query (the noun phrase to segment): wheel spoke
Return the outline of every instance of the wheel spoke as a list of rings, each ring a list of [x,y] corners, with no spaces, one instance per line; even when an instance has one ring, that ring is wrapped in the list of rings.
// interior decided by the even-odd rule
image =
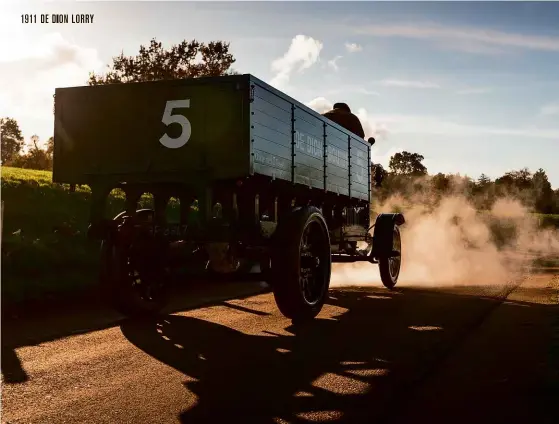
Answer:
[[[129,284],[129,288],[135,292],[139,296],[141,300],[148,302],[154,302],[159,294],[160,290],[163,288],[161,283],[158,279],[158,275],[150,265],[138,260],[134,260],[132,249],[129,247],[126,252],[123,252],[123,261],[125,265]]]
[[[321,267],[324,260],[321,245],[326,242],[322,234],[322,230],[318,224],[313,222],[305,228],[301,240],[300,261],[301,259],[300,280],[300,284],[301,290],[307,302],[314,303],[320,299],[324,283],[324,277],[321,271]]]
[[[389,259],[389,267],[390,273],[393,278],[397,278],[399,274],[401,263],[401,256],[394,256]],[[393,243],[392,250],[397,252],[401,254],[401,240],[399,232],[394,231]]]

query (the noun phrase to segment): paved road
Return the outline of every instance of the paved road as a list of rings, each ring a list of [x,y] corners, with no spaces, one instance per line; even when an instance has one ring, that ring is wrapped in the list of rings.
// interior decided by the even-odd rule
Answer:
[[[229,300],[143,322],[121,321],[111,325],[112,317],[102,324],[90,322],[97,330],[86,331],[87,318],[76,319],[75,325],[56,323],[67,337],[40,334],[55,324],[11,326],[3,341],[2,423],[164,423],[183,422],[286,423],[313,422],[493,422],[551,423],[556,393],[550,385],[558,356],[551,339],[556,328],[558,275],[535,275],[518,284],[487,287],[466,287],[435,290],[403,287],[393,292],[378,287],[333,289],[328,303],[314,324],[296,330],[277,310],[270,293]],[[202,290],[196,297],[210,301],[212,296]],[[79,330],[84,334],[68,335]]]

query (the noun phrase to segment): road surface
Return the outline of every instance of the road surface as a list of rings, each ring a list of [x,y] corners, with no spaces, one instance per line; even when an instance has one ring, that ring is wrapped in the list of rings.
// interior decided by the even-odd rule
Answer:
[[[190,297],[191,306],[202,299],[206,306],[143,322],[119,321],[107,315],[104,322],[85,316],[63,321],[23,322],[3,329],[2,368],[2,423],[220,423],[385,422],[473,423],[487,422],[558,423],[557,403],[558,300],[559,274],[538,274],[517,282],[499,286],[426,289],[405,286],[391,292],[380,287],[332,289],[329,301],[315,322],[298,330],[277,311],[271,293],[262,293],[234,300],[211,300],[218,295],[201,291]],[[244,291],[259,290],[256,282]]]

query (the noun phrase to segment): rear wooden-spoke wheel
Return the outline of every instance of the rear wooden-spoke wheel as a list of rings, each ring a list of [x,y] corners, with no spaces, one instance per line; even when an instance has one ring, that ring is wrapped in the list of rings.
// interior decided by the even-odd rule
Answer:
[[[141,245],[130,243],[118,243],[113,240],[103,241],[101,263],[101,282],[105,291],[114,307],[120,312],[128,316],[136,316],[156,314],[161,311],[167,302],[167,280],[170,276],[163,264],[163,250],[154,245]],[[149,211],[144,211],[140,219],[148,219]],[[119,215],[115,219],[120,219]]]
[[[301,321],[314,318],[320,312],[326,299],[329,287],[331,272],[330,239],[325,221],[320,211],[313,207],[307,207],[296,211],[277,227],[278,236],[273,249],[270,276],[276,302],[282,314],[294,321]]]
[[[302,293],[307,304],[314,305],[320,301],[324,293],[326,283],[325,276],[325,271],[322,263],[326,260],[325,255],[329,253],[325,251],[324,246],[328,241],[324,236],[323,230],[320,221],[314,219],[306,227],[304,231],[300,246],[300,273],[299,280]]]

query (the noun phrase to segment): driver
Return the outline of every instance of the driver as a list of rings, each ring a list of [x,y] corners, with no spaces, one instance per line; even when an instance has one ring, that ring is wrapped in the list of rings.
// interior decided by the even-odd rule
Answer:
[[[351,132],[362,138],[366,137],[365,136],[364,131],[360,121],[358,117],[352,113],[350,107],[345,103],[335,103],[332,110],[328,111],[321,115],[331,120]]]

